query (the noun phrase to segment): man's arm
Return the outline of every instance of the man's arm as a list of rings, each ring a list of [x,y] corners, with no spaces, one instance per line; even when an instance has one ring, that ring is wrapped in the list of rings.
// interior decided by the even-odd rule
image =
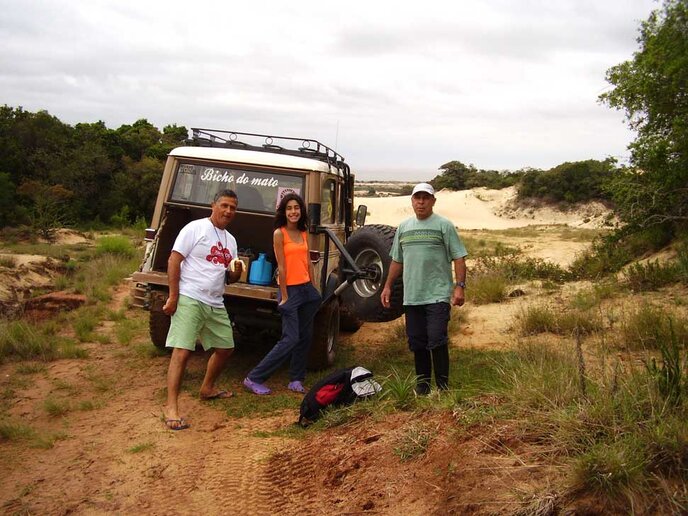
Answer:
[[[168,281],[169,293],[168,298],[163,308],[164,313],[170,316],[176,312],[179,295],[179,287],[181,264],[185,257],[180,253],[176,251],[172,251],[168,260]]]
[[[399,262],[393,260],[390,262],[390,266],[387,278],[383,289],[381,295],[381,302],[384,308],[389,308],[390,306],[391,288],[395,280],[400,276],[403,271],[403,264]]]
[[[456,282],[465,283],[467,270],[465,261],[464,257],[453,260],[454,271]],[[457,284],[454,288],[451,301],[451,304],[457,306],[462,306],[465,301],[465,296],[464,287],[462,287]]]
[[[227,270],[227,284],[238,282],[246,266],[244,262],[238,258],[236,258],[230,262],[230,266]],[[232,271],[232,267],[236,267],[236,270]]]

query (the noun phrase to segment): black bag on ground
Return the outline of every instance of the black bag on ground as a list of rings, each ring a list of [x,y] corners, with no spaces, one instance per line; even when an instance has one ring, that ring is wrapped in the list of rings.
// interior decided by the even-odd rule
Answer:
[[[372,372],[362,367],[352,367],[334,371],[314,384],[306,394],[301,404],[299,422],[303,426],[307,426],[319,419],[324,409],[329,406],[341,406],[351,404],[357,399],[368,397],[381,391],[381,386],[372,379]]]

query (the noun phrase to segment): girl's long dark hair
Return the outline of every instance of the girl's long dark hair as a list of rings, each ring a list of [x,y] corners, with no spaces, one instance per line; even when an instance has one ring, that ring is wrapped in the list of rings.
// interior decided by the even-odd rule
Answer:
[[[308,227],[308,218],[306,205],[300,196],[296,193],[290,192],[285,195],[281,200],[277,208],[276,215],[275,213],[274,228],[277,229],[287,225],[286,210],[287,203],[292,200],[296,200],[300,207],[301,216],[297,224],[298,229],[301,231],[306,231]]]

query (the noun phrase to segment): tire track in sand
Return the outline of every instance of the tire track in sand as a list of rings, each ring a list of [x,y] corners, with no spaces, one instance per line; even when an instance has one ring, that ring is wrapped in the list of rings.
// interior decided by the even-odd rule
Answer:
[[[157,453],[157,463],[151,466],[152,470],[160,471],[159,477],[150,488],[133,502],[131,509],[147,508],[150,514],[226,514],[230,513],[246,515],[287,514],[305,513],[302,505],[299,510],[282,511],[279,501],[284,495],[284,487],[279,480],[281,476],[293,475],[294,471],[275,477],[266,471],[272,457],[277,451],[289,446],[287,437],[256,437],[255,432],[269,433],[283,428],[294,421],[292,414],[251,420],[250,427],[240,426],[233,422],[212,425],[207,422],[197,422],[190,431],[175,433],[164,454]]]

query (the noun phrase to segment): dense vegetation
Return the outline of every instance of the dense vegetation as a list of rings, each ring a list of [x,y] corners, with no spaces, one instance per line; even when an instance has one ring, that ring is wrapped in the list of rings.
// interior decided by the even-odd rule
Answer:
[[[554,202],[567,202],[571,203],[584,202],[593,199],[603,200],[609,198],[609,194],[605,189],[616,170],[615,163],[612,159],[603,161],[591,160],[576,162],[566,162],[547,171],[540,171],[532,170],[523,174],[519,187],[518,195],[520,199],[535,197]]]
[[[430,182],[436,190],[447,188],[453,190],[463,190],[478,187],[485,187],[493,189],[499,189],[514,186],[518,181],[525,171],[509,172],[503,172],[492,170],[486,170],[478,169],[472,164],[466,165],[459,161],[451,161],[443,165],[438,169],[442,172]]]
[[[12,225],[30,224],[40,230],[44,225],[65,223],[78,224],[109,223],[113,222],[128,223],[140,218],[150,218],[157,193],[166,154],[187,138],[187,128],[174,125],[164,127],[162,132],[144,119],[113,129],[108,129],[103,122],[76,124],[73,128],[45,111],[34,113],[4,105],[0,109],[0,227]]]
[[[477,169],[474,165],[466,165],[459,161],[452,161],[440,166],[441,173],[432,180],[431,184],[437,189],[463,190],[478,187],[484,187],[492,189],[500,189],[517,185],[519,199],[535,198],[548,202],[559,203],[563,202],[572,203],[594,200],[610,200],[609,183],[617,170],[615,161],[611,159],[601,161],[591,160],[575,162],[566,162],[546,171],[529,168],[513,172]]]
[[[624,111],[629,125],[637,134],[635,141],[630,145],[633,166],[616,175],[610,188],[620,215],[627,223],[640,227],[663,225],[671,230],[679,230],[685,227],[688,215],[688,2],[684,0],[665,0],[662,8],[653,12],[647,21],[641,23],[638,41],[640,47],[632,59],[611,68],[607,73],[607,80],[615,87],[600,97],[611,107]]]

